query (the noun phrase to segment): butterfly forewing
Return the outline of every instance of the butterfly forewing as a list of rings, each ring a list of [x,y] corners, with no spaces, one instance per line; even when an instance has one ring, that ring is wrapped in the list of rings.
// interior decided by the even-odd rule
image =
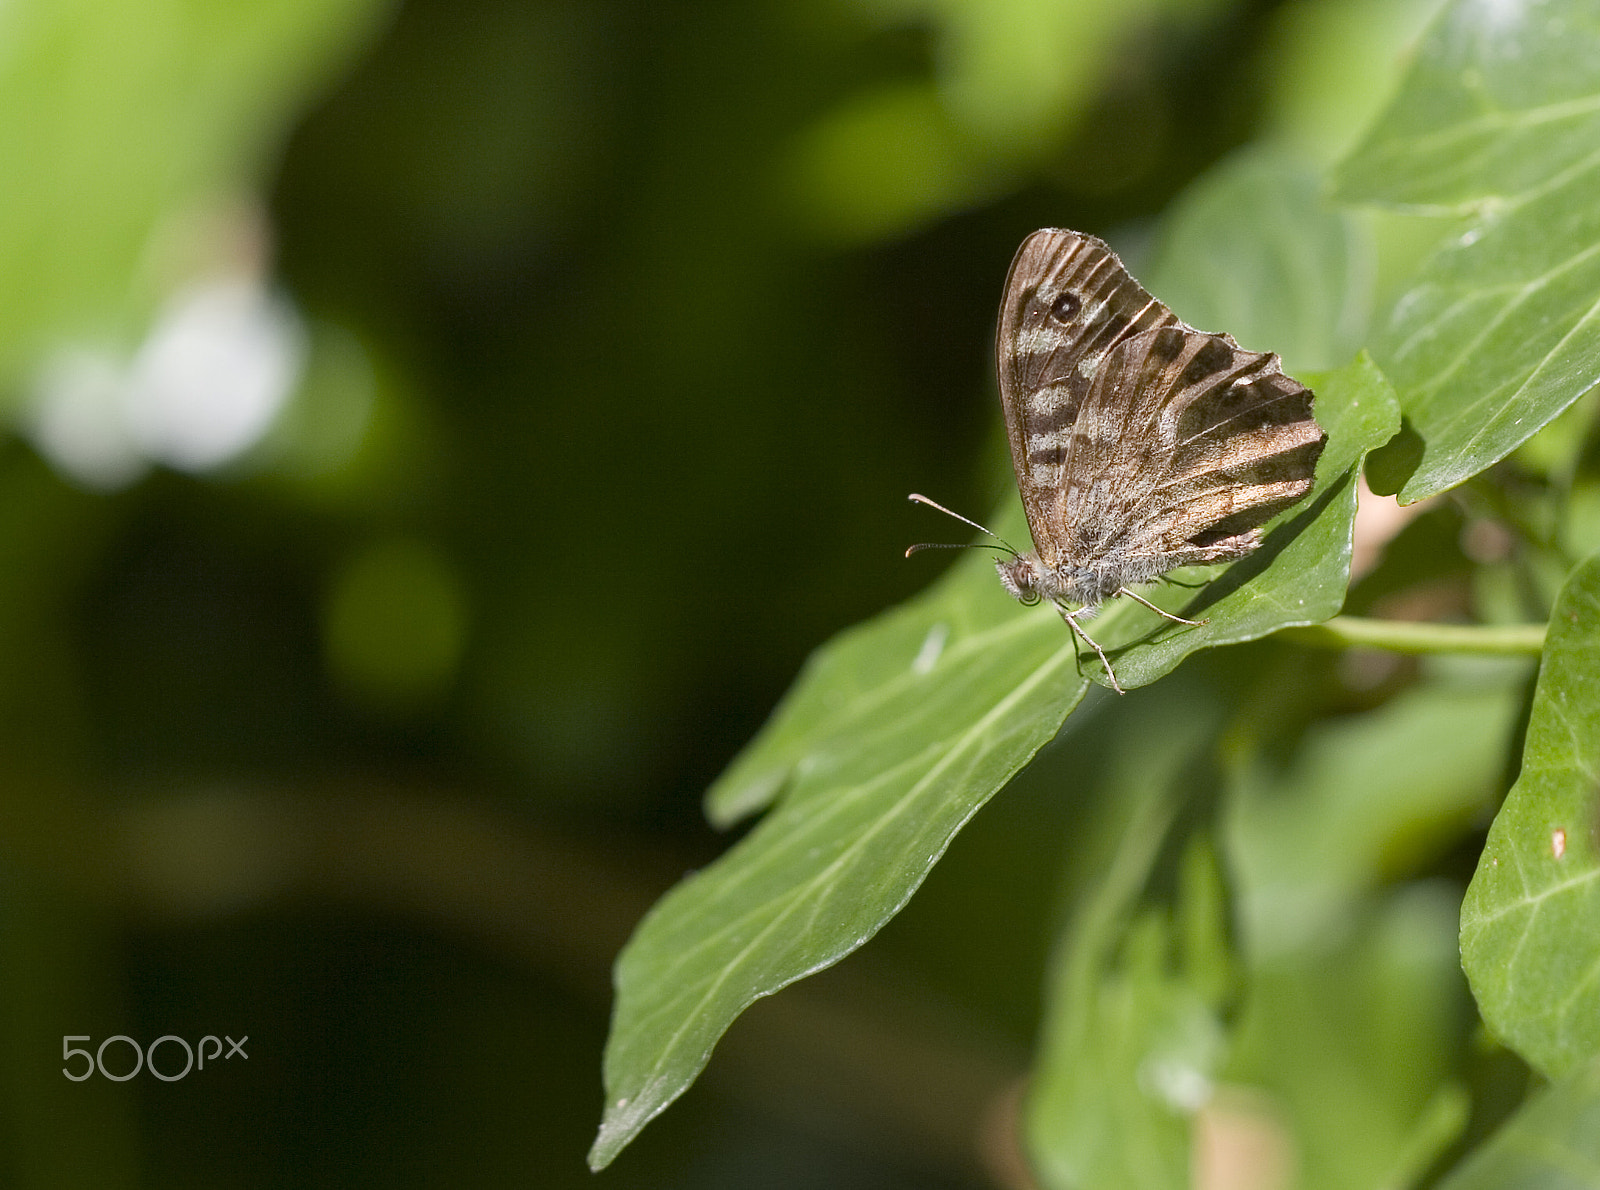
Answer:
[[[1045,562],[1055,564],[1058,542],[1046,524],[1060,518],[1059,502],[1079,412],[1106,359],[1119,344],[1142,332],[1163,326],[1183,325],[1131,277],[1103,241],[1066,230],[1046,228],[1031,235],[1019,249],[1008,276],[997,332],[997,353],[1002,403],[1019,487],[1036,546]]]
[[[1040,561],[1069,575],[1088,604],[1179,566],[1240,558],[1258,545],[1260,525],[1307,493],[1325,437],[1312,418],[1312,393],[1281,371],[1277,355],[1242,350],[1229,336],[1202,332],[1186,325],[1138,285],[1101,240],[1049,228],[1029,236],[1014,259],[1001,309],[998,349],[1001,394],[1018,481]]]

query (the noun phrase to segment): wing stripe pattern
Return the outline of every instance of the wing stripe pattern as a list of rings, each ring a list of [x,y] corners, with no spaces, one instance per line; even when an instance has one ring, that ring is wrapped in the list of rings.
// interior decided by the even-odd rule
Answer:
[[[1138,284],[1101,240],[1048,228],[1026,239],[1012,264],[996,336],[1001,395],[1022,497],[1050,597],[1090,606],[1126,587],[1183,565],[1231,560],[1255,549],[1262,524],[1307,493],[1325,438],[1313,419],[1311,391],[1283,373],[1277,355],[1245,351],[1230,337],[1189,328]]]
[[[1138,333],[1166,325],[1179,325],[1178,320],[1135,281],[1101,242],[1071,233],[1042,232],[1025,242],[1011,268],[998,334],[1001,386],[1014,460],[1030,479],[1022,487],[1031,525],[1045,511],[1029,502],[1029,493],[1058,487],[1078,412],[1106,358],[1119,344]]]

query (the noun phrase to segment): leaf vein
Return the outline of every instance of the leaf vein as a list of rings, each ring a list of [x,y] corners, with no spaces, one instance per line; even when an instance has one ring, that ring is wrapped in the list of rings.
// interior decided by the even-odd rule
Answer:
[[[910,787],[904,795],[820,872],[781,897],[768,902],[751,913],[784,903],[772,920],[727,962],[663,1046],[656,1061],[650,1068],[650,1081],[663,1070],[699,1014],[754,952],[758,944],[779,927],[813,890],[826,884],[848,859],[852,859],[877,835],[915,803],[932,781],[988,731],[990,725],[1042,682],[1070,656],[1075,656],[1075,648],[1061,648],[963,733],[946,751],[944,757]]]

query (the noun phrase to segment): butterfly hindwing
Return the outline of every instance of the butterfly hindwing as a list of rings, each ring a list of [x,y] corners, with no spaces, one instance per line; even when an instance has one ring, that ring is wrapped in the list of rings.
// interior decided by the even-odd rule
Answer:
[[[1121,344],[1083,402],[1074,451],[1063,474],[1058,531],[1066,540],[1064,551],[1090,569],[1102,568],[1120,584],[1144,580],[1179,566],[1236,559],[1256,547],[1260,525],[1307,493],[1324,438],[1311,416],[1311,392],[1281,372],[1276,355],[1244,351],[1228,337],[1174,327],[1140,335]]]

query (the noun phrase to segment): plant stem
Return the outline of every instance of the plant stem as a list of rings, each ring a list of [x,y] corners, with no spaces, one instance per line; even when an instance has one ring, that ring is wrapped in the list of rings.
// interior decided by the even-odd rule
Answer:
[[[1465,653],[1500,655],[1538,655],[1542,650],[1545,637],[1545,624],[1533,624],[1497,626],[1455,625],[1338,616],[1319,624],[1283,629],[1282,635],[1301,644],[1326,648],[1366,647],[1407,654]]]

